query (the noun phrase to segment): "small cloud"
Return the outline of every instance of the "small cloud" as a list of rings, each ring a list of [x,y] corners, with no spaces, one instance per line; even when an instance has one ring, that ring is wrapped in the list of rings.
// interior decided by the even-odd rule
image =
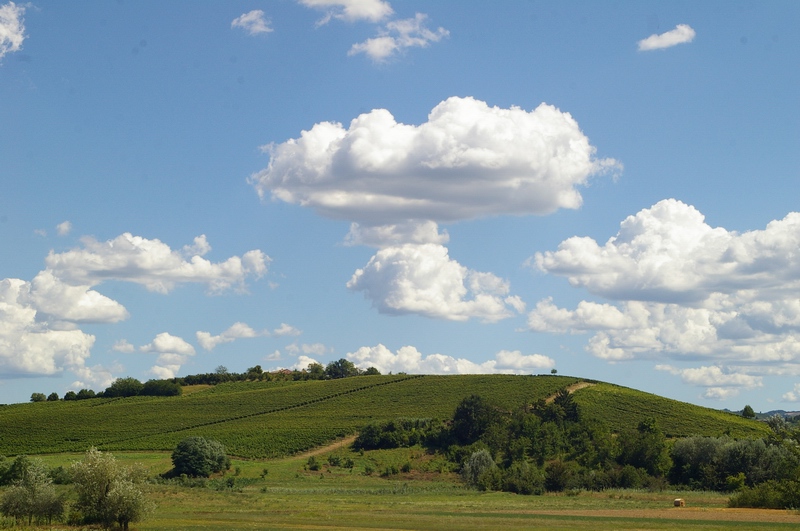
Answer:
[[[204,331],[200,331],[196,332],[196,338],[201,347],[209,351],[213,350],[218,345],[224,343],[229,343],[241,338],[252,338],[270,334],[266,331],[257,332],[245,323],[237,322],[219,335],[213,336],[209,333]]]
[[[114,343],[111,350],[124,353],[132,353],[135,351],[135,347],[125,339],[123,339]]]
[[[326,14],[317,24],[319,26],[326,24],[333,18],[350,22],[365,20],[372,22],[377,22],[393,14],[393,10],[388,2],[381,0],[299,0],[299,3],[307,7],[328,10]]]
[[[692,42],[696,34],[695,30],[688,25],[684,24],[680,24],[675,27],[677,28],[661,34],[654,34],[638,42],[638,51],[647,51],[668,48],[679,44]]]
[[[392,56],[403,51],[408,48],[416,47],[425,48],[431,44],[449,36],[449,31],[440,26],[434,31],[425,26],[427,15],[418,12],[414,18],[390,21],[384,28],[380,30],[378,36],[353,45],[347,55],[365,54],[377,63],[384,62]]]
[[[261,10],[253,10],[244,14],[243,14],[232,21],[231,26],[232,28],[239,27],[246,31],[251,35],[256,35],[262,33],[268,33],[274,31],[270,26],[270,20],[266,18],[264,12]]]
[[[169,379],[175,377],[183,364],[187,362],[191,356],[195,356],[195,349],[183,339],[165,332],[157,335],[151,343],[140,347],[140,351],[155,353],[159,354],[155,365],[150,368],[149,372],[159,379]]]
[[[279,350],[275,350],[275,351],[265,356],[265,360],[270,361],[278,361],[282,359],[281,354]]]
[[[281,325],[273,331],[273,335],[278,337],[283,336],[298,336],[302,334],[302,331],[290,325],[285,323],[281,323]]]
[[[782,401],[787,402],[800,402],[800,384],[794,384],[793,390],[787,392],[782,395]]]
[[[71,232],[72,228],[72,223],[69,221],[64,221],[56,226],[57,234],[60,236],[66,236]]]
[[[287,352],[293,355],[297,355],[301,353],[305,355],[311,354],[319,356],[323,355],[334,350],[321,343],[307,344],[303,344],[299,345],[295,343],[286,346]]]
[[[25,38],[25,30],[23,17],[26,7],[16,5],[13,1],[0,6],[0,61],[7,53],[16,52],[22,49],[22,45]]]
[[[42,237],[46,237],[47,235],[47,231],[43,229],[35,229],[34,232],[35,235]]]

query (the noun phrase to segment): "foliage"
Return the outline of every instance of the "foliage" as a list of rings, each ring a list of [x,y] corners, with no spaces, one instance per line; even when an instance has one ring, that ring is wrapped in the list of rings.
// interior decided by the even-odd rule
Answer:
[[[756,417],[756,415],[753,409],[750,405],[745,405],[745,406],[742,411],[742,417],[749,419],[752,419]]]
[[[124,378],[117,378],[104,392],[104,396],[109,398],[120,397],[129,397],[136,396],[140,394],[144,386],[140,381],[135,378],[129,377]]]
[[[46,397],[43,393],[35,392],[31,394],[30,402],[42,402],[46,401]]]
[[[0,512],[19,521],[27,519],[29,525],[35,520],[37,524],[45,522],[49,524],[55,519],[60,519],[64,511],[64,499],[57,496],[50,477],[47,468],[41,460],[25,460],[18,461],[20,475],[5,492],[0,500]]]
[[[90,448],[82,460],[73,464],[71,470],[77,496],[75,507],[81,515],[84,523],[100,523],[107,527],[116,522],[127,531],[129,523],[141,520],[153,508],[144,493],[143,484],[146,475],[143,469],[136,467],[121,467],[112,454],[99,452],[96,448]]]
[[[180,396],[182,393],[182,387],[178,384],[172,381],[166,380],[155,380],[151,379],[144,384],[139,394],[143,396]]]
[[[207,477],[214,473],[229,469],[231,464],[230,459],[226,454],[224,445],[215,440],[209,440],[202,437],[190,437],[179,442],[172,454],[173,470],[173,475],[184,475],[198,477]]]
[[[348,360],[342,358],[338,360],[328,363],[325,369],[325,378],[332,379],[344,378],[358,375],[359,371],[355,365]]]
[[[462,476],[467,484],[473,486],[479,486],[479,481],[484,474],[496,467],[493,459],[487,450],[480,450],[471,454],[462,468]]]
[[[47,401],[57,401],[59,400],[59,396],[58,393],[54,392],[51,392],[47,397]]]

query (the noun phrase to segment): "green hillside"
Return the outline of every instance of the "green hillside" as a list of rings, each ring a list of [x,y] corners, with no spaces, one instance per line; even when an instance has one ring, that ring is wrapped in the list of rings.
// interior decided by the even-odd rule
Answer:
[[[511,409],[546,398],[562,388],[581,381],[577,378],[547,375],[533,376],[483,375],[434,376],[391,375],[355,377],[335,380],[292,382],[254,382],[223,384],[184,396],[163,398],[147,397],[30,403],[0,407],[0,455],[11,455],[83,451],[91,445],[106,450],[171,450],[183,437],[199,435],[220,440],[232,455],[250,458],[274,457],[293,454],[353,433],[369,422],[403,417],[444,419],[450,417],[457,404],[466,396],[477,393],[503,408]],[[585,415],[607,421],[614,431],[633,430],[641,419],[648,416],[655,417],[664,431],[671,436],[731,434],[736,437],[758,436],[766,432],[763,425],[734,415],[675,401],[609,384],[599,384],[576,391],[575,397]]]

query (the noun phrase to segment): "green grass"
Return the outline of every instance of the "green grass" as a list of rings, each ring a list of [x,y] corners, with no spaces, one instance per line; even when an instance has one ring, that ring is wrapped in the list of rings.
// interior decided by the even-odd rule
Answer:
[[[355,432],[367,423],[403,417],[449,419],[459,401],[471,394],[479,394],[504,409],[511,410],[551,395],[557,390],[581,380],[572,377],[545,375],[537,376],[482,375],[436,376],[388,375],[305,382],[249,382],[218,385],[179,397],[141,397],[18,404],[0,407],[0,455],[82,452],[91,446],[113,451],[171,451],[180,440],[188,436],[202,436],[216,439],[225,444],[230,455],[249,458],[271,458],[291,455]],[[608,384],[599,384],[575,392],[575,398],[585,415],[603,420],[615,431],[633,430],[642,418],[653,415],[667,435],[707,435],[760,436],[767,430],[763,424],[728,414]]]
[[[655,418],[659,426],[669,438],[674,438],[696,435],[707,436],[717,436],[728,435],[739,438],[762,437],[767,434],[769,430],[766,424],[743,418],[739,415],[697,406],[628,388],[605,383],[599,384],[581,389],[574,393],[574,399],[579,404],[581,413],[589,418],[601,418],[616,431],[635,430],[641,419],[649,417]]]
[[[523,496],[500,492],[484,493],[465,488],[453,472],[433,473],[426,468],[432,457],[419,448],[356,453],[345,447],[336,447],[316,458],[324,464],[330,454],[351,458],[356,463],[353,469],[325,466],[317,473],[305,469],[306,459],[297,457],[268,460],[234,460],[232,469],[240,468],[236,481],[242,487],[220,491],[209,488],[188,488],[171,485],[153,485],[149,495],[158,506],[150,518],[132,527],[139,531],[184,530],[312,529],[409,529],[430,530],[449,529],[478,530],[501,529],[666,529],[677,528],[694,530],[751,529],[793,529],[800,523],[800,516],[784,511],[733,511],[725,509],[727,495],[711,492],[616,490],[565,495]],[[146,462],[154,474],[169,468],[168,453],[115,453],[120,462]],[[411,463],[411,472],[385,477],[364,474],[367,465],[379,470],[388,464]],[[43,455],[49,465],[67,464],[81,455]],[[675,497],[685,498],[688,506],[681,510],[671,506]]]

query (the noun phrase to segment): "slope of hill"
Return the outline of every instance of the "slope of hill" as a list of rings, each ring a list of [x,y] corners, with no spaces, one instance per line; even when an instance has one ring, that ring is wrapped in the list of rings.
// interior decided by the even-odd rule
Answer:
[[[83,451],[91,445],[106,450],[170,450],[186,436],[203,436],[223,441],[231,455],[252,458],[274,457],[293,454],[355,432],[366,423],[400,417],[449,419],[460,400],[476,393],[509,410],[548,397],[558,390],[581,381],[577,378],[547,375],[533,376],[479,375],[437,376],[389,375],[356,377],[336,380],[296,382],[252,382],[225,384],[182,396],[165,398],[144,397],[16,404],[0,408],[0,454],[9,455]],[[665,432],[671,435],[719,435],[726,433],[739,437],[758,436],[766,430],[762,424],[732,415],[608,384],[601,384],[576,391],[575,397],[585,414],[606,421],[616,431],[632,429],[646,416],[656,417]]]

